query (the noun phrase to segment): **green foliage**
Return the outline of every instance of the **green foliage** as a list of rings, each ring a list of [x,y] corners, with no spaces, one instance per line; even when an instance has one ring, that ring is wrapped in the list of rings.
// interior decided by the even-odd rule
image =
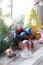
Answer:
[[[1,18],[0,21],[0,33],[3,33],[5,35],[10,33],[10,29],[8,27]]]
[[[7,24],[5,24],[3,19],[1,18],[5,16],[6,17],[10,17],[10,13],[9,12],[6,16],[2,14],[3,11],[1,7],[0,9],[0,54],[8,48],[10,47],[10,42],[11,42],[8,38],[8,41],[4,42],[3,41],[6,36],[6,34],[10,34],[11,33],[9,27],[8,28]],[[1,4],[3,0],[0,0],[0,2]]]
[[[2,42],[5,37],[4,36],[1,32],[0,34],[0,44]]]

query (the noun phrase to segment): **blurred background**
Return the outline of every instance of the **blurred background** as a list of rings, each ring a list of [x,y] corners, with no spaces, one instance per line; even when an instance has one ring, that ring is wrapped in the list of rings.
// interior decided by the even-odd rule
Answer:
[[[13,18],[13,20],[19,18],[20,15],[24,15],[25,16],[25,22],[27,20],[28,16],[31,9],[34,6],[34,4],[36,1],[41,1],[43,3],[43,0],[0,0],[0,13],[2,12],[2,18],[5,19],[5,23],[7,23],[8,26],[10,26],[11,22]],[[40,6],[40,5],[36,6],[36,9],[38,16],[42,25],[43,24],[43,6]],[[0,15],[1,15],[1,14]],[[1,16],[0,17],[1,17]]]

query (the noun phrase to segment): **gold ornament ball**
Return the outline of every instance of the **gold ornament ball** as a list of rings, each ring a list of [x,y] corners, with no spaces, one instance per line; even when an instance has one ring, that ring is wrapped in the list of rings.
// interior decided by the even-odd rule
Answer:
[[[9,56],[9,57],[13,55],[14,53],[14,51],[13,50],[9,48],[10,49],[8,49],[5,51],[7,56]]]

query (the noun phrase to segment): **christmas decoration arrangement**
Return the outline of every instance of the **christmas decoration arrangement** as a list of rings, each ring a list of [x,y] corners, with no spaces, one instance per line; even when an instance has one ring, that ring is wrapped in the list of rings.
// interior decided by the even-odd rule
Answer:
[[[5,52],[8,57],[10,57],[14,56],[15,53],[14,52],[19,49],[20,50],[22,51],[20,55],[21,55],[22,58],[30,58],[28,57],[32,56],[32,52],[31,49],[34,48],[35,44],[42,43],[43,43],[43,36],[42,38],[43,34],[42,36],[41,34],[38,30],[43,27],[41,26],[43,25],[41,25],[38,17],[36,13],[34,8],[33,7],[28,18],[28,20],[26,26],[24,26],[25,22],[24,24],[24,19],[25,17],[23,15],[13,21],[11,26],[9,27],[5,24],[3,19],[1,17],[0,20],[0,56],[1,54],[1,53]],[[34,40],[37,40],[37,42],[34,42]],[[26,28],[25,29],[25,27],[26,27]]]

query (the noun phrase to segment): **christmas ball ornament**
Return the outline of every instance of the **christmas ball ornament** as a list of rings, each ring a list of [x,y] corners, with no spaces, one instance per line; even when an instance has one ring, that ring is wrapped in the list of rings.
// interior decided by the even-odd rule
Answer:
[[[24,31],[25,30],[21,27],[20,26],[17,30],[19,34],[20,33]]]
[[[22,46],[25,51],[26,48],[29,52],[30,51],[30,47],[29,40],[23,40],[22,42]]]
[[[10,49],[8,49],[5,51],[8,57],[12,56],[14,54],[13,50],[9,48]]]
[[[25,49],[30,50],[30,45],[26,42],[24,46],[24,48],[27,48]]]
[[[29,40],[24,40],[22,43],[22,48],[21,57],[23,58],[27,58],[31,57],[32,54],[30,45]]]
[[[28,34],[32,34],[32,28],[26,28],[26,33]]]
[[[26,36],[26,32],[22,32],[21,31],[20,36]]]
[[[35,36],[36,39],[40,39],[41,38],[41,34],[37,32]]]

